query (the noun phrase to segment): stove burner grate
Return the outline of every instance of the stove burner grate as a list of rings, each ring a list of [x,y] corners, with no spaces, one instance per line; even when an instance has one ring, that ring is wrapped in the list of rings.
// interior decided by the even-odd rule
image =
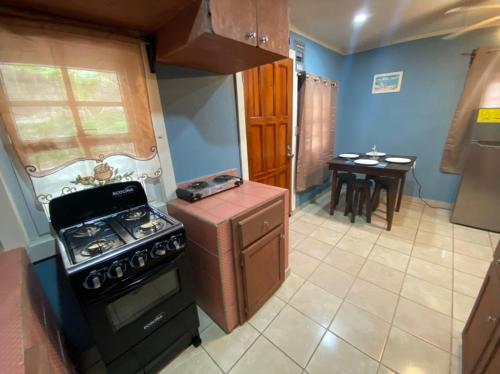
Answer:
[[[146,210],[133,210],[135,211],[131,211],[125,214],[123,218],[127,221],[133,221],[138,220],[146,216],[147,212]]]
[[[107,251],[113,247],[113,242],[109,240],[104,239],[101,239],[94,241],[89,244],[85,248],[80,251],[81,256],[91,257],[104,252]]]
[[[83,238],[92,237],[96,236],[97,233],[101,231],[101,228],[95,225],[86,225],[76,230],[72,235],[75,238]]]
[[[208,182],[204,181],[196,181],[198,182],[193,182],[189,187],[193,189],[200,189],[208,187]]]
[[[151,233],[159,231],[163,226],[163,224],[161,221],[157,220],[153,220],[139,226],[140,230],[144,233]]]

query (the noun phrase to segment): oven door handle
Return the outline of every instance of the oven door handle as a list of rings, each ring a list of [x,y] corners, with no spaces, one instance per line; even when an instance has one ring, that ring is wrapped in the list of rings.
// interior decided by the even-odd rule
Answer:
[[[154,277],[160,273],[169,269],[173,265],[181,258],[186,254],[182,252],[176,255],[171,261],[164,263],[160,264],[155,268],[146,273],[134,278],[127,284],[123,287],[123,283],[119,283],[115,284],[111,287],[103,292],[97,301],[98,302],[104,299],[115,298],[122,296],[122,295],[132,291],[142,285],[143,282],[149,279]],[[116,286],[121,288],[119,290],[115,290]],[[129,280],[125,281],[128,282]]]

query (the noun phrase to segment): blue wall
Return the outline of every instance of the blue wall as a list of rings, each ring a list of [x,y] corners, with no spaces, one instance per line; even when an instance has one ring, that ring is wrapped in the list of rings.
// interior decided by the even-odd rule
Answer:
[[[216,173],[227,169],[236,168],[241,176],[237,119],[234,80],[232,76],[215,74],[177,67],[164,65],[157,65],[157,76],[175,175],[177,183]]]
[[[290,48],[295,49],[295,40],[298,40],[304,43],[305,47],[304,57],[304,66],[306,71],[311,74],[324,77],[331,80],[335,80],[339,82],[339,92],[341,93],[343,89],[342,74],[342,70],[343,56],[331,50],[326,48],[311,40],[299,34],[291,32],[290,35]],[[297,206],[306,202],[329,186],[329,180],[322,186],[313,187],[302,193],[298,193],[296,199]],[[338,106],[337,113],[338,115],[341,110],[340,106]]]
[[[477,31],[453,40],[443,40],[439,37],[419,40],[411,42],[373,50],[344,57],[342,71],[342,84],[339,104],[340,108],[337,126],[336,153],[351,151],[361,152],[368,151],[375,143],[379,150],[395,154],[409,154],[418,156],[416,174],[423,186],[422,195],[426,198],[450,202],[454,200],[460,177],[440,173],[439,166],[443,147],[456,105],[461,94],[467,72],[470,57],[461,55],[479,47],[494,47],[500,45],[498,30],[493,28]],[[404,70],[401,93],[371,95],[373,74],[392,72]],[[412,177],[408,177],[406,193],[416,194],[416,187]]]

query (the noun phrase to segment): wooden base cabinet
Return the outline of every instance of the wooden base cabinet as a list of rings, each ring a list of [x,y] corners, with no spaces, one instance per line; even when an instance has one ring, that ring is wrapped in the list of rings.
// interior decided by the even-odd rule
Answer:
[[[464,374],[475,373],[481,373],[496,374],[500,373],[500,243],[496,250],[494,260],[490,266],[480,291],[462,334],[463,347],[462,358],[462,371]]]

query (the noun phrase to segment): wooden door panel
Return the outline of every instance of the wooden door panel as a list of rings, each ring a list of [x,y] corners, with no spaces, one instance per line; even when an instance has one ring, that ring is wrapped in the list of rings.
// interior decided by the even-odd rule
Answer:
[[[261,66],[244,72],[244,80],[246,111],[247,140],[249,160],[249,170],[250,180],[290,189],[291,162],[287,152],[291,146],[292,79],[292,64],[290,58],[275,63]]]
[[[211,0],[210,6],[212,25],[215,34],[254,46],[257,46],[257,37],[251,38],[247,35],[253,32],[257,33],[257,15],[256,0]]]
[[[259,38],[267,36],[269,40],[265,43],[261,42],[258,43],[259,47],[284,56],[288,56],[288,26],[289,22],[288,15],[288,0],[257,0],[257,27]]]

